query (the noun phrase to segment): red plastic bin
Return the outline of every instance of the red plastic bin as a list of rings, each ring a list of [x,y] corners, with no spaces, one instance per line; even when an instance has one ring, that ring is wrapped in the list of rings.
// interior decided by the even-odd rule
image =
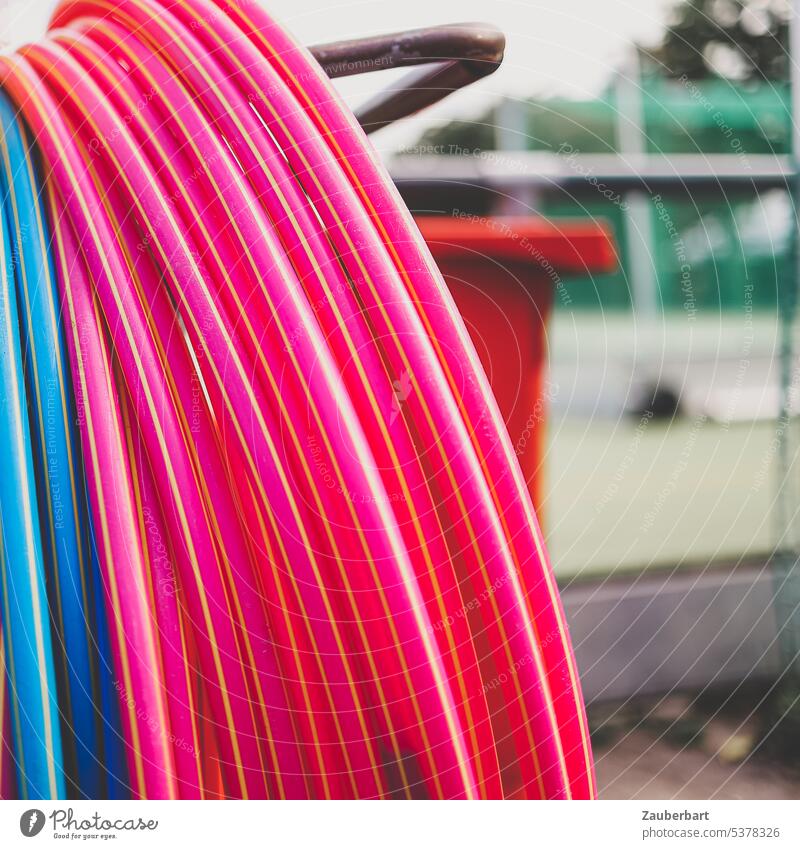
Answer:
[[[548,395],[546,380],[547,348],[546,327],[561,276],[612,272],[617,264],[615,246],[609,230],[602,224],[593,222],[549,221],[537,216],[515,217],[419,217],[415,219],[448,285],[479,353],[522,467],[537,511],[542,507],[543,485],[542,467],[544,426]]]

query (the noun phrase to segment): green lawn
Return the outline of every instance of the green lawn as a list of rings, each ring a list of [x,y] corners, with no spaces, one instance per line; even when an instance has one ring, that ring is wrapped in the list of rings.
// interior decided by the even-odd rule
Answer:
[[[757,321],[748,354],[753,364],[741,375],[736,319],[692,328],[693,344],[687,344],[685,323],[667,323],[654,355],[658,374],[672,374],[683,396],[694,399],[672,424],[624,413],[620,405],[630,394],[631,350],[641,349],[641,329],[624,319],[610,321],[606,318],[557,319],[550,329],[552,377],[559,387],[548,424],[543,523],[556,573],[562,578],[650,567],[684,565],[767,554],[776,542],[779,524],[776,499],[781,461],[776,442],[777,422],[764,417],[764,409],[773,407],[776,396],[775,343],[775,321]],[[705,411],[733,409],[734,414],[726,424]],[[749,405],[759,413],[748,420]]]

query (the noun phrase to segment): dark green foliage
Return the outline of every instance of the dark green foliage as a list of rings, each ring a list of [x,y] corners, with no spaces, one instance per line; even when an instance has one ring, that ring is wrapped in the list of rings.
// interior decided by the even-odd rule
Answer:
[[[694,79],[700,79],[717,74],[740,80],[785,80],[788,76],[788,32],[789,4],[783,0],[772,0],[766,3],[749,0],[686,0],[676,4],[661,46],[650,54],[661,64],[664,73],[677,77],[684,75]],[[725,62],[714,62],[715,53],[718,57],[721,51]],[[722,68],[730,68],[730,73],[726,73]]]

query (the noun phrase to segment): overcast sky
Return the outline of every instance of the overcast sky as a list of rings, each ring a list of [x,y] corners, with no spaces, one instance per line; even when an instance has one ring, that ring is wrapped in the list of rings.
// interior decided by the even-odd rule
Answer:
[[[430,25],[471,20],[492,23],[505,31],[508,43],[504,64],[496,74],[399,127],[391,128],[372,137],[380,148],[390,149],[414,139],[425,125],[453,117],[472,117],[501,95],[562,94],[573,97],[591,96],[602,88],[612,71],[623,60],[633,41],[651,44],[658,40],[671,0],[361,0],[342,2],[315,0],[266,0],[267,7],[307,44]],[[53,0],[0,0],[0,39],[10,42],[35,38],[44,28]],[[356,105],[383,84],[387,73],[344,80],[340,86],[350,102]]]

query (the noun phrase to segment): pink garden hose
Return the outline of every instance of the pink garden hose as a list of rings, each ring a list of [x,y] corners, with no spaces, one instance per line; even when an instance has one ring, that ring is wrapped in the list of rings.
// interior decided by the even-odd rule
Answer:
[[[131,794],[151,798],[586,798],[595,795],[591,757],[580,689],[560,603],[529,496],[491,391],[460,317],[418,232],[361,131],[316,62],[254,3],[226,4],[212,0],[64,0],[55,12],[47,37],[0,59],[0,81],[30,129],[42,154],[46,204],[75,393],[89,502],[103,577]]]

